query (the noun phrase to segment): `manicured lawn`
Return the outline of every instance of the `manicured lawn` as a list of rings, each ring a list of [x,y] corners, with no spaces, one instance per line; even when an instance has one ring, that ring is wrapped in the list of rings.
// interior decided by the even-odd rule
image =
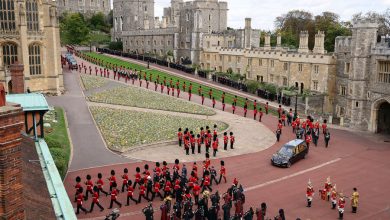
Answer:
[[[50,111],[45,114],[45,118],[44,122],[49,123],[52,127],[45,127],[45,138],[44,138],[47,143],[61,177],[64,178],[66,174],[70,157],[70,144],[67,130],[65,121],[64,112],[62,108],[55,107],[54,111]]]
[[[153,143],[170,140],[175,140],[177,136],[177,131],[179,127],[188,128],[198,134],[200,127],[211,126],[217,124],[220,131],[225,130],[228,126],[226,123],[209,120],[202,120],[194,118],[181,117],[156,113],[132,111],[126,110],[114,109],[103,107],[92,106],[90,109],[101,132],[109,148],[115,151],[123,152],[134,146]]]
[[[212,115],[217,114],[213,110],[199,105],[176,98],[171,96],[165,95],[144,89],[136,87],[128,86],[119,86],[119,87],[109,90],[103,92],[95,93],[88,97],[89,101],[96,102],[111,104],[128,106],[162,110],[178,112],[182,112],[194,114],[207,115]]]
[[[144,66],[137,64],[132,63],[102,54],[94,53],[87,52],[86,54],[91,57],[103,60],[108,63],[115,64],[119,66],[123,66],[127,68],[135,69],[145,71],[149,74],[152,74],[152,81],[156,80],[159,74],[161,83],[164,79],[165,76],[168,84],[170,79],[172,79],[175,85],[177,80],[181,81],[180,82],[180,89],[182,89],[182,84],[186,81],[187,90],[190,82],[193,86],[192,94],[198,94],[198,90],[199,86],[202,86],[202,93],[204,94],[205,98],[209,97],[208,93],[210,89],[210,87],[193,82],[183,78],[172,75],[168,73],[153,69],[148,69]],[[234,95],[226,92],[225,97],[225,104],[231,105],[234,99]],[[223,91],[217,89],[213,89],[213,95],[217,101],[220,101]],[[245,98],[237,96],[237,106],[243,107],[245,102]],[[248,109],[253,109],[253,102],[249,102]],[[270,109],[270,112],[277,115],[276,111]],[[264,105],[260,105],[263,109],[264,112]]]
[[[88,90],[101,87],[108,83],[108,80],[105,79],[101,77],[92,76],[84,74],[80,74],[81,79],[84,86],[85,90]]]

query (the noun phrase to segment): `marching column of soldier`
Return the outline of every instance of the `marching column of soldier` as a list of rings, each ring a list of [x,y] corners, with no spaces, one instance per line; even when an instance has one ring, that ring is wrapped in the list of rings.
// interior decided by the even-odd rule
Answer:
[[[343,219],[345,210],[346,199],[350,198],[351,206],[351,212],[353,213],[357,213],[357,211],[359,200],[359,194],[357,190],[357,188],[353,188],[353,191],[350,197],[345,196],[342,190],[337,192],[337,188],[335,183],[332,183],[330,177],[328,177],[325,182],[324,187],[324,188],[319,190],[319,195],[322,201],[323,200],[331,203],[330,208],[333,209],[337,209],[338,211],[338,219]],[[314,196],[314,190],[312,182],[309,179],[306,191],[307,205],[308,208],[312,207],[312,203]]]
[[[208,125],[205,128],[201,127],[200,132],[197,134],[187,128],[183,132],[182,128],[179,128],[177,133],[178,143],[179,147],[183,147],[187,155],[194,154],[201,154],[202,152],[203,144],[206,153],[210,155],[210,148],[212,148],[213,157],[216,157],[219,147],[219,143],[217,125],[214,124],[212,133]],[[235,138],[233,132],[228,133],[224,131],[223,136],[223,147],[225,151],[229,148],[234,150]]]

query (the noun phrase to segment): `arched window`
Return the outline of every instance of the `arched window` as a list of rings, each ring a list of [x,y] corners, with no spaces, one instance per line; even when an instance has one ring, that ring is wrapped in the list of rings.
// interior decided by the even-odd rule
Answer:
[[[13,30],[16,28],[15,19],[15,11],[14,0],[0,0],[0,29],[3,30]]]
[[[36,44],[33,44],[29,45],[29,61],[30,75],[38,75],[42,74],[41,67],[41,52],[40,45]]]
[[[7,43],[2,46],[3,51],[3,62],[5,66],[8,66],[12,64],[16,61],[18,60],[17,57],[17,45],[13,43]]]
[[[30,31],[38,31],[39,29],[39,23],[38,16],[39,18],[38,11],[38,5],[37,0],[27,0],[26,2],[26,6],[27,24],[27,29]]]

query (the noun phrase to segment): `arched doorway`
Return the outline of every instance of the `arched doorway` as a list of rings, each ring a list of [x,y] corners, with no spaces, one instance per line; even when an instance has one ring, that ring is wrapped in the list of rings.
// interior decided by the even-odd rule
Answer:
[[[390,103],[388,102],[384,102],[379,106],[378,110],[377,125],[377,133],[390,134]]]

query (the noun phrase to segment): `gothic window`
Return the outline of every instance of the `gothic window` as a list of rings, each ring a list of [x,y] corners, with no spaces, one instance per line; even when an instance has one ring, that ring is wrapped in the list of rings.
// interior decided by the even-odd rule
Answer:
[[[8,66],[12,64],[16,61],[18,60],[17,53],[17,45],[12,43],[7,43],[2,46],[3,51],[3,64],[6,66]]]
[[[1,30],[13,30],[16,28],[15,19],[15,13],[14,2],[16,1],[10,0],[0,0],[0,25]]]
[[[301,72],[303,71],[303,64],[298,64],[298,71]]]
[[[39,27],[38,12],[38,5],[37,0],[27,0],[26,2],[26,6],[27,24],[27,29],[30,31],[38,31]]]
[[[340,95],[345,96],[346,94],[346,86],[340,86]]]
[[[319,65],[314,65],[314,73],[318,74],[319,72]]]
[[[313,90],[318,91],[318,81],[313,81]]]
[[[390,62],[386,61],[379,61],[378,76],[378,82],[383,83],[390,83]]]
[[[271,66],[273,69],[274,65],[274,60],[271,60]]]
[[[40,46],[37,44],[33,44],[29,45],[29,61],[30,75],[38,75],[42,74],[41,67],[41,53]]]
[[[284,70],[287,71],[288,69],[288,63],[286,61],[284,64]]]
[[[345,63],[345,74],[348,74],[350,71],[350,63]]]

